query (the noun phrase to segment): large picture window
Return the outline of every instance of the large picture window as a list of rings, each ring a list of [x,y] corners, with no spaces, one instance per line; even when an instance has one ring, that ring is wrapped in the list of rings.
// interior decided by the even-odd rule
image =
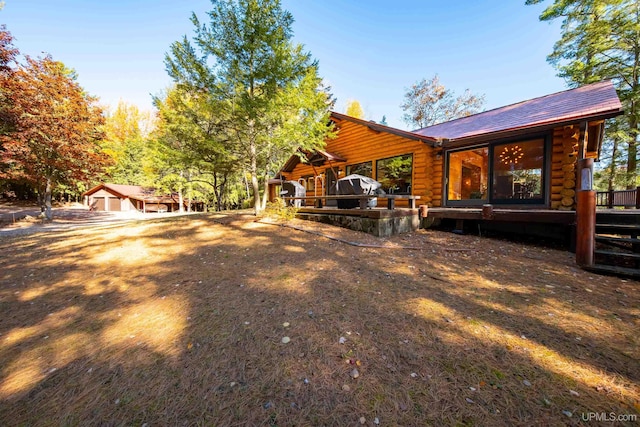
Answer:
[[[533,139],[490,144],[484,146],[448,152],[446,168],[446,203],[450,206],[472,206],[486,203],[511,204],[543,204],[546,198],[545,179],[547,140],[543,137]]]
[[[356,174],[362,175],[368,177],[372,177],[372,162],[364,162],[356,164],[347,166],[346,171],[347,175]]]
[[[492,200],[497,201],[520,202],[534,201],[543,199],[544,187],[543,181],[545,141],[543,138],[493,146],[492,183]]]
[[[376,161],[376,180],[380,182],[384,191],[389,194],[411,194],[412,174],[412,154],[408,154],[380,160]]]
[[[484,201],[488,199],[488,167],[489,163],[488,159],[489,153],[488,147],[474,148],[476,149],[452,152],[449,155],[448,168],[448,201],[469,201],[470,203]]]

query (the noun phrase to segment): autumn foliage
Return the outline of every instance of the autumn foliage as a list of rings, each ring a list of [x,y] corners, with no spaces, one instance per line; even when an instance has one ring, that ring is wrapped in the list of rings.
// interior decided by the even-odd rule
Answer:
[[[0,178],[19,180],[31,183],[45,201],[50,200],[51,188],[58,183],[70,184],[90,177],[101,171],[108,159],[101,151],[98,142],[102,136],[100,128],[103,122],[103,115],[94,98],[86,94],[76,80],[74,72],[49,56],[36,59],[26,57],[25,63],[11,68],[9,64],[16,54],[12,52],[10,35],[4,29],[0,34],[0,59],[8,61],[0,78],[0,90],[4,103],[3,110],[10,126],[0,136],[2,166]]]

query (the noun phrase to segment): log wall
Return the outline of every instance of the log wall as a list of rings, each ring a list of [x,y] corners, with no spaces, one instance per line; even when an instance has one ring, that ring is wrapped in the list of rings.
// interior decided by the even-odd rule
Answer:
[[[376,161],[400,155],[413,154],[412,194],[422,197],[417,203],[435,207],[443,206],[444,156],[439,149],[435,149],[425,143],[384,132],[373,131],[365,125],[341,120],[337,138],[328,141],[325,150],[345,158],[348,162],[332,163],[333,168],[341,172],[340,177],[345,176],[347,166],[364,162],[372,161],[373,178],[376,179]],[[579,125],[575,124],[557,128],[553,130],[551,162],[550,207],[556,210],[574,210],[576,203],[576,172],[579,144],[581,133]],[[290,180],[297,180],[304,176],[322,175],[330,165],[327,161],[324,165],[314,168],[310,165],[298,164],[292,172],[283,174]],[[408,201],[398,200],[398,206],[406,206]],[[307,191],[308,196],[314,196],[314,191]],[[321,195],[320,188],[316,194]]]
[[[550,190],[551,208],[559,210],[574,210],[576,202],[576,169],[578,154],[578,149],[581,131],[578,124],[554,129],[553,136],[551,163],[551,185]]]
[[[417,204],[431,204],[434,196],[432,189],[435,177],[432,173],[433,148],[425,143],[384,132],[373,131],[365,125],[344,120],[339,122],[339,130],[335,139],[327,141],[325,151],[338,155],[348,162],[330,162],[333,167],[341,172],[338,178],[346,176],[346,166],[372,161],[372,178],[376,179],[376,160],[407,154],[413,154],[412,183],[412,194],[422,197]],[[331,166],[327,160],[324,165],[313,167],[302,163],[298,164],[292,172],[284,174],[288,180],[297,180],[304,176],[314,176],[322,174]],[[400,207],[408,206],[408,200],[397,200],[396,205]],[[306,195],[313,196],[315,191],[308,191]],[[318,188],[317,195],[322,194]]]
[[[434,149],[431,153],[431,162],[432,178],[431,187],[432,199],[428,206],[438,207],[442,206],[443,198],[443,191],[444,173],[443,169],[444,165],[444,156],[441,154],[437,154]]]

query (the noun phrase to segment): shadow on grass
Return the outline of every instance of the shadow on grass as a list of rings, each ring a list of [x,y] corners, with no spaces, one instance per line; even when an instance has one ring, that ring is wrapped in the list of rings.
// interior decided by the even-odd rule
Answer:
[[[612,278],[602,279],[563,264],[561,252],[551,251],[523,267],[531,255],[527,247],[502,242],[499,247],[468,252],[446,251],[432,242],[456,238],[456,245],[473,249],[481,240],[468,237],[416,234],[413,241],[426,247],[421,251],[357,248],[285,228],[255,223],[249,217],[212,215],[133,225],[108,232],[85,230],[0,243],[0,311],[0,420],[5,425],[94,424],[105,425],[354,425],[362,417],[389,425],[532,425],[581,424],[581,413],[600,412],[636,415],[639,392],[637,285]]]

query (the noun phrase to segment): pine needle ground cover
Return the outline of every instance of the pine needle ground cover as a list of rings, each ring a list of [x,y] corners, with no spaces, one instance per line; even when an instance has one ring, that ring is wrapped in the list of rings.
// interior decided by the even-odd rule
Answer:
[[[0,250],[0,425],[203,425],[236,426],[399,425],[583,425],[598,417],[615,415],[618,425],[636,425],[640,405],[640,283],[591,274],[575,267],[571,253],[503,241],[429,231],[383,239],[318,224],[290,221],[290,225],[312,229],[316,234],[254,220],[252,216],[211,214],[1,239]],[[359,248],[321,235],[380,246]]]

